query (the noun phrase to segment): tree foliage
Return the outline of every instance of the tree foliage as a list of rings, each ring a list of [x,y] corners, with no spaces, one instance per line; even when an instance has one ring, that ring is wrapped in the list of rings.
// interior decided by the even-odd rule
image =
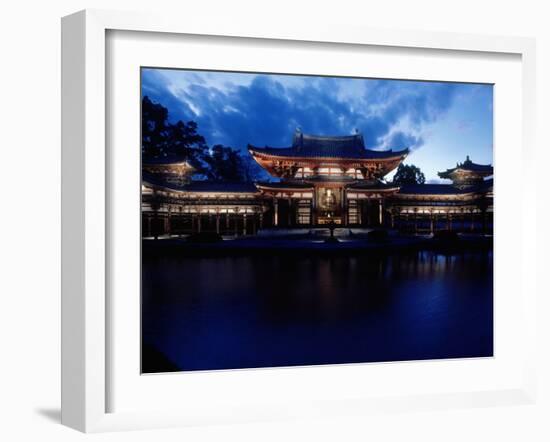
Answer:
[[[243,158],[238,150],[222,145],[215,145],[211,149],[207,146],[205,138],[198,132],[198,125],[195,121],[170,123],[168,111],[162,104],[153,102],[146,95],[142,100],[142,156],[145,161],[155,159],[165,159],[171,161],[188,160],[195,168],[198,174],[211,180],[234,181],[249,181],[255,178],[258,172],[248,158]]]
[[[413,165],[405,165],[401,163],[398,167],[393,179],[393,183],[398,185],[421,184],[425,184],[425,177],[421,170],[417,166]]]
[[[208,154],[203,157],[203,159],[207,166],[205,173],[208,179],[223,181],[240,181],[244,180],[244,167],[243,160],[238,151],[222,145],[214,145]]]
[[[155,103],[146,96],[142,99],[142,154],[144,159],[160,159],[165,158],[171,160],[185,160],[196,161],[208,149],[204,137],[198,133],[197,124],[192,121],[186,122],[178,121],[175,123],[170,123],[168,117],[168,110],[159,103]]]
[[[168,133],[168,110],[161,105],[153,102],[146,96],[142,100],[142,155],[146,158],[154,158],[162,156],[167,149],[166,140]]]

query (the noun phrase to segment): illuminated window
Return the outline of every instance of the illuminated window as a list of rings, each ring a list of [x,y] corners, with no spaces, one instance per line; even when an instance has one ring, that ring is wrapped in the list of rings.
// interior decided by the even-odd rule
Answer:
[[[304,225],[306,224],[310,224],[311,215],[310,202],[309,200],[299,200],[298,202],[297,219],[297,223],[300,224]]]
[[[358,169],[350,168],[352,169],[348,169],[345,174],[350,177],[356,179],[363,179],[364,177],[361,171]]]
[[[337,167],[322,167],[317,169],[317,173],[320,175],[338,176],[342,176],[343,172],[341,168]]]
[[[348,223],[351,224],[360,224],[360,216],[358,204],[357,205],[357,200],[349,200],[348,203]]]

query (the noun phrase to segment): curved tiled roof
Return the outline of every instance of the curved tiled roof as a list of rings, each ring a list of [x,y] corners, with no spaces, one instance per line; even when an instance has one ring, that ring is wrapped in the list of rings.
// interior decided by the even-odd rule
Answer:
[[[354,151],[361,151],[365,149],[364,140],[361,134],[357,134],[346,136],[324,136],[303,134],[299,131],[294,134],[292,146],[302,150],[305,149],[323,149],[323,148]]]
[[[408,194],[431,195],[453,195],[458,194],[467,193],[471,192],[471,189],[461,189],[451,184],[411,184],[409,185],[404,185],[399,189],[399,194]]]
[[[462,187],[458,187],[452,184],[420,184],[404,185],[399,189],[399,194],[438,195],[452,195],[465,194],[475,192],[488,192],[493,186],[493,180],[489,179],[484,181],[477,185],[471,185]]]
[[[216,192],[239,193],[257,193],[258,190],[253,182],[233,182],[211,181],[192,181],[188,183],[180,185],[168,182],[160,177],[155,176],[149,173],[143,172],[142,177],[143,182],[151,185],[171,190],[183,192]]]
[[[182,164],[187,163],[191,168],[192,166],[190,163],[189,159],[173,155],[169,156],[163,156],[156,157],[142,156],[142,165],[145,166],[167,165],[171,165]]]
[[[210,181],[194,181],[183,186],[183,190],[193,192],[217,192],[240,193],[256,193],[258,190],[253,182],[232,182]]]
[[[298,182],[286,181],[284,182],[258,182],[256,186],[269,188],[274,189],[312,189],[314,185],[302,182]]]
[[[367,182],[363,181],[358,181],[353,183],[346,186],[347,189],[366,190],[385,190],[398,189],[400,185],[390,183],[386,183],[379,181],[372,183]]]
[[[264,154],[277,157],[315,158],[338,158],[361,159],[382,159],[408,155],[409,151],[408,149],[397,151],[390,150],[382,151],[376,151],[363,148],[359,149],[357,148],[343,147],[336,144],[332,145],[327,143],[322,145],[303,147],[305,148],[292,147],[280,148],[266,147],[262,148],[248,145],[248,149],[254,153]]]
[[[292,146],[279,148],[266,146],[266,147],[258,147],[248,144],[249,151],[256,153],[279,157],[320,158],[339,158],[362,159],[381,159],[407,155],[409,151],[407,148],[399,151],[388,150],[384,151],[377,151],[366,149],[364,143],[363,137],[360,133],[348,136],[321,136],[304,134],[300,132],[296,132],[293,138]]]
[[[442,178],[447,178],[456,171],[460,170],[472,172],[477,173],[484,175],[489,175],[493,174],[493,165],[483,165],[475,163],[470,160],[468,155],[466,159],[463,163],[457,163],[457,166],[454,168],[448,169],[445,171],[437,173]]]

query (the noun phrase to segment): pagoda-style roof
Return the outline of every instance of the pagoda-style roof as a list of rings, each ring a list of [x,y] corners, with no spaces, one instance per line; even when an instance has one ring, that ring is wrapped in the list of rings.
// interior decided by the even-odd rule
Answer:
[[[459,187],[452,184],[410,184],[401,186],[398,195],[420,195],[424,196],[429,195],[438,195],[442,196],[447,195],[461,195],[470,193],[487,192],[491,190],[493,186],[493,179],[489,179],[483,181],[476,185],[464,186]]]
[[[221,192],[234,193],[257,193],[258,190],[253,182],[234,182],[212,181],[193,181],[184,186],[184,190],[190,192],[213,192],[217,193]]]
[[[156,175],[166,182],[175,185],[183,185],[191,179],[191,175],[195,172],[195,168],[186,160],[172,157],[163,156],[154,158],[146,157],[142,158],[142,174]]]
[[[190,170],[195,169],[188,160],[173,156],[166,156],[148,157],[144,156],[142,159],[142,167],[167,166],[181,166],[189,168]]]
[[[292,179],[300,169],[307,170],[308,177],[327,174],[324,168],[339,169],[342,176],[347,169],[360,171],[363,177],[370,180],[381,178],[397,167],[405,158],[409,152],[408,148],[397,151],[390,150],[378,151],[366,149],[362,134],[357,134],[346,136],[321,136],[304,134],[300,131],[295,131],[291,147],[257,147],[249,144],[247,149],[260,166],[266,170],[273,176],[285,179]],[[333,169],[327,175],[334,174]]]
[[[401,195],[455,195],[472,192],[472,190],[465,189],[456,187],[451,184],[411,184],[409,185],[404,185],[400,188],[399,193]]]
[[[400,157],[404,157],[409,153],[408,149],[396,151],[390,150],[380,151],[370,150],[365,148],[363,136],[361,134],[357,134],[346,136],[321,136],[304,134],[298,131],[294,134],[292,146],[288,147],[257,147],[249,144],[248,149],[253,156],[259,155],[264,156],[283,158],[322,159],[340,159],[369,160],[386,159]]]
[[[357,181],[353,183],[346,186],[346,189],[352,190],[363,191],[378,191],[385,192],[389,191],[390,192],[399,190],[399,185],[391,183],[386,183],[381,181],[369,182],[360,180],[362,181]]]
[[[493,175],[493,165],[483,165],[475,163],[470,160],[468,155],[463,163],[457,163],[457,166],[451,169],[438,173],[438,176],[442,178],[452,179],[454,181],[462,175],[465,176],[482,178],[488,176]]]
[[[281,181],[283,182],[259,182],[256,184],[258,188],[262,189],[281,190],[313,190],[314,186],[305,182]]]
[[[182,184],[171,182],[163,178],[144,171],[142,173],[142,183],[161,190],[189,193],[227,193],[231,194],[236,193],[258,193],[258,189],[253,182],[235,182],[213,181],[206,180],[204,181],[193,181]]]

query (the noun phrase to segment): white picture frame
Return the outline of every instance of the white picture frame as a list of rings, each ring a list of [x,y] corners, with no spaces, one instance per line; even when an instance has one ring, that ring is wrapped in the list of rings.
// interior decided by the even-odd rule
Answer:
[[[514,54],[521,57],[522,85],[521,153],[523,161],[522,177],[529,176],[535,160],[535,40],[525,38],[351,28],[343,26],[322,26],[313,22],[297,27],[291,25],[242,22],[219,22],[197,19],[183,25],[177,17],[92,10],[87,10],[63,18],[62,25],[62,347],[62,423],[78,430],[88,432],[161,427],[225,421],[233,422],[319,415],[361,414],[376,410],[393,411],[525,403],[534,401],[536,391],[535,374],[534,338],[526,342],[523,383],[512,388],[460,393],[393,396],[373,398],[336,399],[316,400],[315,404],[292,403],[285,407],[266,407],[250,414],[250,407],[237,408],[230,418],[210,418],[206,412],[189,418],[184,412],[107,412],[107,396],[111,386],[107,375],[110,358],[107,330],[110,316],[107,289],[109,259],[106,246],[110,240],[107,225],[109,203],[107,139],[106,35],[108,31],[136,31],[188,35],[205,35],[304,42],[337,43],[343,45],[368,45],[381,47],[417,48],[484,53]],[[521,226],[522,244],[521,260],[522,284],[520,301],[523,314],[519,321],[527,336],[534,336],[536,313],[535,269],[529,267],[527,257],[536,247],[534,233],[525,228],[525,221]],[[535,219],[536,193],[522,192],[522,220]]]

